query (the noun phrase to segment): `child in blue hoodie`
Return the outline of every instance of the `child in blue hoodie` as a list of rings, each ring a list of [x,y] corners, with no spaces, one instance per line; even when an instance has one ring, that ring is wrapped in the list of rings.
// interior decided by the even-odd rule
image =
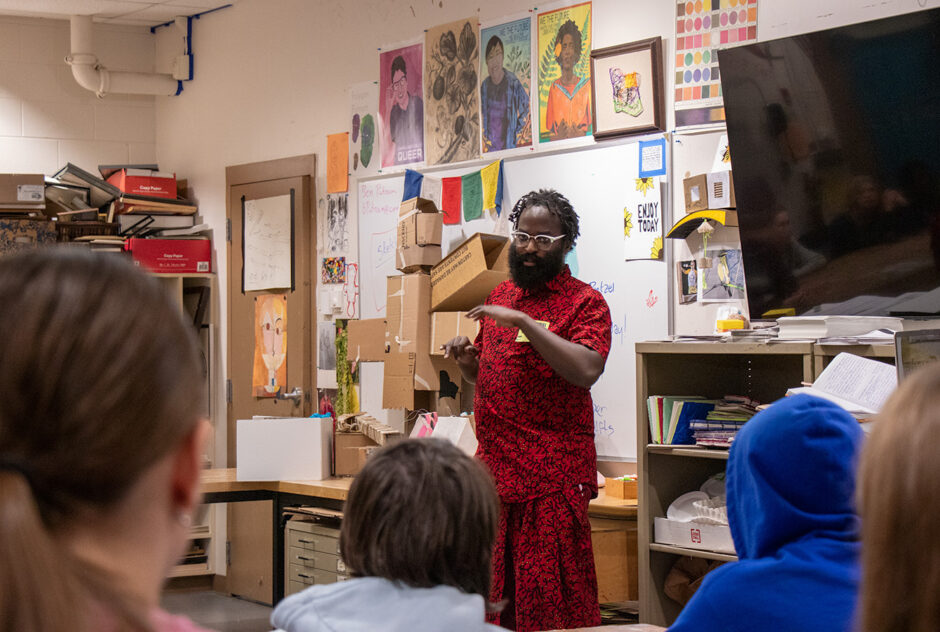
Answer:
[[[708,574],[669,632],[755,632],[848,632],[852,628],[859,584],[859,522],[853,504],[857,461],[863,437],[858,422],[839,406],[814,396],[798,395],[778,401],[746,423],[731,446],[726,479],[728,518],[739,561],[726,564]]]
[[[484,465],[439,438],[401,441],[372,455],[351,486],[345,507],[340,539],[341,556],[354,578],[343,582],[314,586],[283,600],[272,613],[271,623],[289,632],[325,631],[340,632],[379,630],[386,632],[480,632],[502,629],[485,623],[486,599],[490,592],[490,565],[499,509],[494,483]]]

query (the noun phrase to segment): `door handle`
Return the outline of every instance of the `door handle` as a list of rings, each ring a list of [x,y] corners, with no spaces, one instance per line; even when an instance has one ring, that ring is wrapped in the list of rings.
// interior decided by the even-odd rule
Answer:
[[[290,392],[286,393],[278,392],[275,397],[275,399],[282,400],[293,400],[295,404],[299,403],[303,395],[303,391],[300,387],[296,387]]]

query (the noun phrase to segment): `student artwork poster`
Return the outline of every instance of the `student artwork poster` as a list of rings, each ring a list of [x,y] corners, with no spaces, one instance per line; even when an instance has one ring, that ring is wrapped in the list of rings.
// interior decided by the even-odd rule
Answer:
[[[706,252],[706,258],[710,265],[699,270],[698,300],[703,303],[740,301],[745,299],[745,281],[740,249],[719,249]]]
[[[480,92],[482,136],[481,149],[483,153],[532,146],[532,125],[530,101],[531,89],[531,19],[529,17],[481,29],[481,83]]]
[[[539,143],[593,135],[594,126],[591,102],[592,96],[590,61],[592,34],[591,2],[587,2],[538,15]]]
[[[380,66],[379,89],[381,125],[382,168],[424,161],[424,114],[422,62],[423,45],[420,43],[380,53]]]
[[[287,319],[286,296],[270,294],[255,297],[255,337],[252,386],[253,396],[261,398],[273,398],[286,385],[287,369]]]
[[[445,164],[470,160],[479,157],[480,112],[478,91],[479,27],[476,17],[431,28],[426,33],[424,78],[425,82],[427,111],[425,119],[426,159],[428,165]]]
[[[350,86],[349,168],[352,175],[359,177],[376,174],[380,163],[377,107],[379,102],[379,85],[370,81]]]

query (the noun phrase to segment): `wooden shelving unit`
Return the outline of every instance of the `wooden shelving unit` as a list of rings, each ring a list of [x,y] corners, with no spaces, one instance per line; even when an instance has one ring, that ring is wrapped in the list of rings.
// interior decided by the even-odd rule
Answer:
[[[653,519],[665,516],[669,504],[683,493],[697,489],[709,476],[725,471],[728,450],[651,444],[646,403],[649,395],[698,395],[716,399],[728,394],[745,395],[766,404],[783,396],[788,388],[812,381],[815,373],[813,345],[809,343],[790,343],[772,344],[695,342],[691,343],[652,342],[636,344],[637,370],[638,487],[638,549],[640,622],[668,626],[678,615],[682,607],[665,595],[663,589],[665,577],[680,555],[723,561],[734,561],[736,556],[657,543],[653,542]]]

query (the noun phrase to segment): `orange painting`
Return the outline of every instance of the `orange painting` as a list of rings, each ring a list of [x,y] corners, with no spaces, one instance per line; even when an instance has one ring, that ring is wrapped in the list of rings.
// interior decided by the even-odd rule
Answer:
[[[287,324],[286,295],[269,294],[255,297],[255,321],[254,330],[255,338],[252,386],[254,397],[274,397],[285,387],[287,378]]]

